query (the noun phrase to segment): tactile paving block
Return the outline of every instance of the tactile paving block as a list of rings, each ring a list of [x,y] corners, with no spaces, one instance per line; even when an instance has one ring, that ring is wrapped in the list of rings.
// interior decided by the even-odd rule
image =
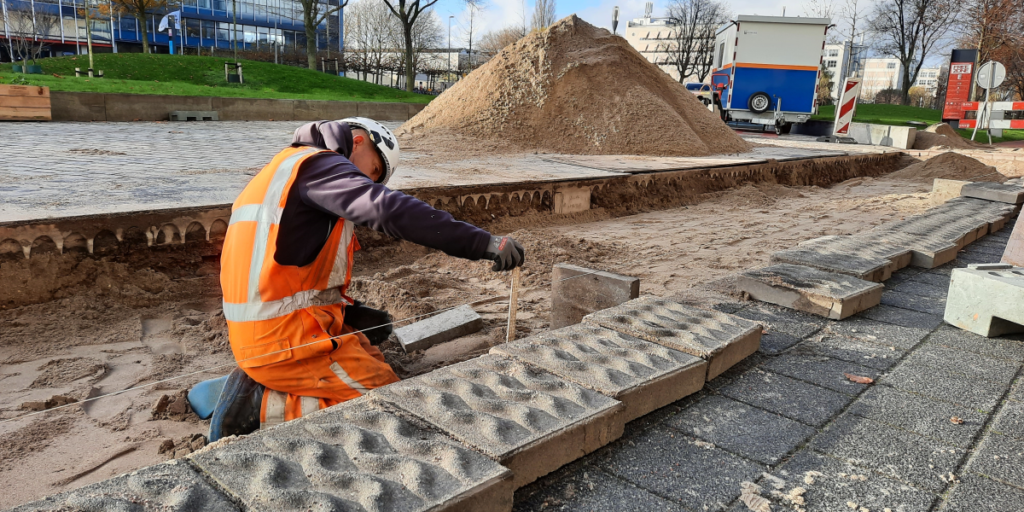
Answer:
[[[880,282],[891,275],[891,270],[887,271],[891,261],[858,254],[854,252],[834,250],[830,247],[818,247],[798,246],[790,249],[773,253],[771,257],[771,263],[784,263],[802,265],[825,271],[841,273],[869,281]]]
[[[584,322],[614,330],[696,356],[708,361],[707,380],[711,380],[759,349],[762,329],[761,325],[745,319],[724,313],[696,308],[648,295],[609,309],[593,313],[584,318]]]
[[[510,511],[512,504],[512,474],[497,463],[417,421],[403,418],[364,396],[258,433],[225,445],[200,452],[192,456],[193,461],[250,510],[277,511],[334,510],[375,512],[402,511]]]
[[[183,460],[172,460],[90,485],[76,490],[58,494],[15,508],[10,512],[53,511],[99,512],[116,511],[144,511],[189,512],[204,510],[231,511],[239,510],[232,500],[209,484]]]
[[[512,470],[516,489],[613,441],[622,435],[624,405],[618,401],[517,361],[495,355],[486,355],[374,390],[369,395],[393,404],[411,414],[429,422],[453,437],[481,451]]]
[[[737,288],[747,293],[754,299],[834,319],[842,319],[879,304],[883,289],[882,285],[841,274],[825,272],[808,267],[783,264],[743,272],[737,278]]]
[[[611,330],[591,325],[575,325],[499,345],[491,349],[491,353],[514,358],[543,369],[565,379],[619,400],[625,405],[625,422],[633,420],[700,390],[705,383],[707,363],[703,359]]]

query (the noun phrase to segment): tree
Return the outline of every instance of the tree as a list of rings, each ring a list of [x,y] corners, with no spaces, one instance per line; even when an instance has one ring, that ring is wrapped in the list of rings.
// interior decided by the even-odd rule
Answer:
[[[834,73],[829,70],[823,63],[820,68],[819,78],[817,86],[817,96],[822,104],[827,105],[832,103],[832,91],[835,84],[834,81]]]
[[[354,68],[362,72],[364,81],[369,73],[374,73],[374,83],[380,83],[380,75],[389,57],[389,52],[396,48],[401,38],[400,27],[385,5],[377,0],[358,0],[346,12],[345,21],[345,45],[350,49],[348,57]]]
[[[412,92],[414,85],[415,78],[414,59],[414,26],[421,15],[429,8],[436,4],[438,0],[382,0],[391,12],[400,22],[402,29],[405,56],[406,90]]]
[[[111,0],[115,10],[121,14],[131,16],[138,20],[144,20],[139,23],[143,48],[143,53],[150,53],[148,38],[148,23],[144,22],[147,18],[147,13],[162,10],[166,8],[167,4],[167,0]]]
[[[349,4],[348,0],[340,1],[338,6],[333,6],[320,3],[320,0],[299,0],[302,8],[303,23],[305,31],[306,43],[307,64],[309,69],[316,69],[317,45],[317,30],[320,24],[325,22],[329,16],[341,10]]]
[[[885,54],[892,55],[902,63],[902,73],[901,98],[905,104],[909,99],[909,89],[916,80],[927,58],[945,42],[944,38],[955,24],[961,9],[959,0],[879,0],[868,22],[874,34],[878,50]]]
[[[486,33],[479,40],[478,46],[481,51],[491,54],[496,54],[509,45],[513,44],[526,35],[522,27],[518,26],[511,26]]]
[[[679,75],[679,81],[684,82],[691,76],[695,76],[702,83],[710,73],[713,65],[715,35],[718,27],[727,22],[729,17],[725,5],[716,0],[674,0],[669,7],[667,16],[674,27],[671,36],[673,40],[667,49],[667,63],[675,67]]]
[[[533,30],[541,30],[546,28],[557,22],[556,13],[556,0],[536,0],[534,11],[531,22]]]
[[[804,7],[804,14],[809,17],[820,18],[827,18],[833,22],[837,21],[837,16],[840,11],[840,7],[836,5],[835,0],[810,0]],[[827,33],[827,43],[834,44],[840,41],[839,32],[835,30],[829,30]]]
[[[4,21],[10,37],[5,39],[8,50],[12,60],[31,61],[35,64],[47,40],[54,36],[59,23],[59,16],[41,10],[33,13],[28,4],[23,4],[17,7],[9,6]]]
[[[473,46],[475,23],[476,16],[483,7],[482,0],[464,0],[467,7],[468,27],[465,34],[468,48],[467,61],[465,69],[469,71],[473,70],[475,66],[473,51]]]
[[[413,80],[415,80],[415,74],[424,68],[426,50],[431,49],[436,49],[442,47],[444,43],[444,33],[439,18],[433,10],[428,10],[419,17],[413,27],[413,59],[412,63],[413,69]],[[400,33],[397,26],[394,33]]]
[[[926,105],[930,105],[930,96],[925,88],[920,86],[914,86],[909,89],[909,100],[908,104],[912,106],[925,107]]]

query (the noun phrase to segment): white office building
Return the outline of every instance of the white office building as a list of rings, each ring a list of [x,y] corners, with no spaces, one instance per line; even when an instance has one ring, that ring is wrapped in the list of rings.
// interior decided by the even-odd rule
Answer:
[[[650,62],[655,64],[675,80],[679,81],[679,73],[676,67],[672,63],[672,54],[677,44],[675,37],[677,26],[668,18],[658,18],[650,16],[653,6],[649,2],[646,17],[634,19],[628,22],[622,35],[630,45],[643,55]],[[696,76],[689,76],[683,83],[700,81]],[[710,52],[713,45],[713,30],[710,42],[706,46]],[[704,81],[710,81],[710,74]]]
[[[914,83],[914,87],[919,87],[924,88],[928,96],[933,97],[936,93],[938,86],[938,81],[943,72],[943,68],[922,68],[919,73],[917,79]]]
[[[866,100],[873,100],[877,93],[886,89],[902,89],[903,71],[902,65],[898,59],[890,57],[885,58],[872,58],[864,59],[861,74],[861,96]]]
[[[823,54],[822,64],[832,75],[832,98],[834,102],[839,102],[842,91],[842,85],[847,77],[857,77],[862,68],[866,47],[860,44],[855,44],[849,40],[839,43],[826,45]]]

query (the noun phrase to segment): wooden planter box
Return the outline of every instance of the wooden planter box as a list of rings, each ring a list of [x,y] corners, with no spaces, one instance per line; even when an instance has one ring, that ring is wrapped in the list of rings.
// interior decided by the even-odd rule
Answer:
[[[34,86],[0,85],[0,121],[51,121],[51,109],[50,92],[48,87]]]

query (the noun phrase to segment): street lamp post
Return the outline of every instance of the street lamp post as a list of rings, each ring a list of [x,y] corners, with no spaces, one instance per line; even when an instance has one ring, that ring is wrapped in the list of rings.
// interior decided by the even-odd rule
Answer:
[[[447,78],[450,82],[451,78],[451,22],[455,15],[450,15],[449,18],[448,48],[447,59],[447,65],[448,69],[447,74]]]

